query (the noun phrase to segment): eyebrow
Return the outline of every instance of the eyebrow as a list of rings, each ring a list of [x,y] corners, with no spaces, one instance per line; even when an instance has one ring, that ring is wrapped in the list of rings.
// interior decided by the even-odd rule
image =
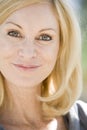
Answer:
[[[45,29],[41,29],[40,32],[51,30],[55,32],[56,32],[56,30],[52,28],[43,28]]]
[[[20,28],[21,29],[23,28],[19,25],[13,22],[10,22],[10,21],[5,24],[12,24]]]
[[[56,29],[50,28],[45,28],[43,29],[42,29],[38,32],[41,32],[51,30],[55,32],[56,34]],[[13,22],[10,21],[5,24],[12,24],[20,28],[21,29],[23,28],[19,25]]]

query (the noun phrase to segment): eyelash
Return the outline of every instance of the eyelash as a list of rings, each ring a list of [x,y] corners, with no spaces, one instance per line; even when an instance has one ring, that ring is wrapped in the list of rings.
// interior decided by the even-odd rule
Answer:
[[[22,38],[23,36],[19,33],[21,32],[14,30],[12,30],[7,33],[7,34],[12,37],[18,38]]]
[[[39,36],[40,37],[36,39],[38,40],[47,41],[51,41],[52,39],[52,37],[50,35],[46,34],[42,34]],[[43,40],[43,38],[44,38],[44,39]]]
[[[41,34],[38,38],[37,36],[36,40],[45,41],[51,41],[52,40],[52,36],[49,35],[44,33],[45,34]],[[22,38],[23,37],[19,31],[15,30],[12,30],[7,33],[7,34],[12,37],[18,38]]]

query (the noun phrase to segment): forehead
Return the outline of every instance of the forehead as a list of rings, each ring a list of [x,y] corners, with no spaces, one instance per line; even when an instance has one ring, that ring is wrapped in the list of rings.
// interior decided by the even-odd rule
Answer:
[[[33,4],[23,8],[16,11],[8,17],[6,21],[12,21],[16,22],[20,24],[24,24],[28,22],[28,24],[35,24],[35,23],[40,25],[44,25],[45,24],[47,26],[56,26],[54,27],[58,26],[58,22],[55,14],[52,7],[51,3],[39,3],[37,4]]]

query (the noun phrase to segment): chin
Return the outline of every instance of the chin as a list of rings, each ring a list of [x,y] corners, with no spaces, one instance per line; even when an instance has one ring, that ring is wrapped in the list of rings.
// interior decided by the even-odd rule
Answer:
[[[20,80],[16,79],[13,79],[9,81],[8,84],[8,85],[11,84],[13,86],[23,88],[32,88],[39,85],[40,84],[42,84],[38,81],[30,80],[30,82],[28,78],[28,80],[22,80],[18,79]]]

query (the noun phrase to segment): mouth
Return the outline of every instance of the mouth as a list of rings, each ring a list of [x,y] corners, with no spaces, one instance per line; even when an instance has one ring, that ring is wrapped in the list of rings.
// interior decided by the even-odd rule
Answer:
[[[42,66],[40,65],[28,65],[16,64],[12,64],[17,68],[25,71],[38,69],[38,68]]]

